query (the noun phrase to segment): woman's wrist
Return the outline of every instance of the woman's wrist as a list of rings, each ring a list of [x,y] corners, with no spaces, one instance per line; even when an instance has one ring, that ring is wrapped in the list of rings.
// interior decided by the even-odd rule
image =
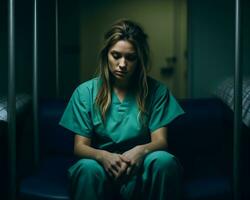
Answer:
[[[103,150],[96,149],[96,156],[95,157],[96,161],[100,162],[101,164],[105,153],[105,151]]]
[[[166,143],[160,142],[152,142],[142,145],[139,146],[142,148],[143,155],[145,156],[150,153],[154,151],[164,149],[166,145],[164,144]]]
[[[139,145],[140,150],[141,148],[141,153],[143,156],[144,157],[149,153],[149,149],[147,148],[147,144],[143,145]]]

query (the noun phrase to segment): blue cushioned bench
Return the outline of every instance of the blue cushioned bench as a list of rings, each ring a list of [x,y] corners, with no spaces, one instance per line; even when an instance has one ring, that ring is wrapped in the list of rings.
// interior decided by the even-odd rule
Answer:
[[[183,200],[230,200],[232,196],[232,126],[231,119],[232,121],[230,110],[217,98],[210,99],[191,99],[181,100],[180,102],[186,114],[179,117],[169,125],[169,151],[177,156],[182,164],[184,169],[183,180]],[[73,134],[58,125],[58,123],[66,105],[66,102],[62,100],[41,101],[39,112],[39,127],[41,147],[41,161],[39,167],[32,174],[21,181],[20,190],[20,197],[24,200],[69,200],[69,182],[67,176],[67,169],[73,163],[75,159],[73,155]]]
[[[69,183],[67,175],[67,169],[73,164],[75,159],[73,153],[73,134],[69,131],[65,129],[58,125],[60,119],[67,104],[65,100],[44,100],[40,102],[39,111],[39,118],[40,150],[40,159],[39,166],[27,177],[22,180],[20,186],[20,199],[25,200],[69,200]]]
[[[184,169],[184,180],[183,195],[185,200],[228,200],[232,199],[232,147],[232,123],[229,123],[231,119],[232,114],[228,107],[218,99],[214,98],[215,99],[201,99],[185,100],[181,102],[182,106],[186,112],[186,114],[174,121],[169,127],[169,151],[176,155],[180,160]]]

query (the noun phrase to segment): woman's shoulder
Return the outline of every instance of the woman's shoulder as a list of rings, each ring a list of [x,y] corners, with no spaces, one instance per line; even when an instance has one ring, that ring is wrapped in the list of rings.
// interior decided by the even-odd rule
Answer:
[[[148,76],[147,78],[149,93],[150,94],[160,93],[165,91],[166,92],[168,91],[168,87],[166,86],[167,85],[161,82],[160,81]]]
[[[83,94],[86,95],[88,94],[92,96],[96,94],[98,90],[98,86],[100,82],[100,78],[99,77],[95,77],[95,78],[89,80],[81,83],[76,89],[77,92],[83,95]]]
[[[77,86],[73,94],[73,96],[77,95],[80,100],[85,100],[92,101],[92,99],[94,99],[96,94],[98,90],[98,85],[100,81],[100,79],[99,77],[95,77],[95,78],[89,80],[81,83],[81,84]]]
[[[91,90],[96,89],[100,80],[100,79],[99,77],[95,77],[95,78],[89,80],[81,83],[76,89],[80,91],[83,90],[87,90],[85,89]]]

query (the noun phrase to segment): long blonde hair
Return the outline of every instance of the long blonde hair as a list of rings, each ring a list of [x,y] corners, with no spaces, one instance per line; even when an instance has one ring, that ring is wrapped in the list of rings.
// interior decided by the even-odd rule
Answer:
[[[146,101],[148,94],[147,73],[149,69],[149,46],[147,40],[147,36],[144,32],[142,28],[136,23],[130,20],[126,19],[121,19],[112,25],[109,31],[107,31],[104,37],[104,44],[100,52],[99,59],[99,74],[101,81],[100,89],[96,96],[95,103],[101,114],[103,120],[105,121],[105,116],[108,109],[111,103],[111,95],[112,89],[111,74],[109,70],[108,55],[110,48],[120,40],[124,40],[129,42],[133,45],[136,50],[137,56],[137,63],[138,65],[135,72],[133,76],[136,76],[136,79],[134,79],[136,87],[135,89],[136,99],[139,110],[139,116],[143,117],[142,116],[147,113],[146,106]]]

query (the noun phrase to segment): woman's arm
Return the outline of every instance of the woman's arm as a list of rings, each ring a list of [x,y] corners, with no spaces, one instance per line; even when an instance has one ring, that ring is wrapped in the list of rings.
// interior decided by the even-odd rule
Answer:
[[[162,127],[151,133],[151,142],[147,143],[148,144],[139,145],[127,151],[122,154],[130,160],[130,165],[127,170],[127,175],[131,175],[130,174],[134,172],[139,168],[143,161],[145,156],[151,152],[158,150],[162,150],[167,148],[168,145],[167,140],[167,127]]]
[[[99,161],[100,157],[101,157],[102,151],[91,147],[91,139],[86,137],[82,136],[76,134],[74,140],[74,154],[79,157],[94,159],[98,161]]]
[[[125,164],[130,162],[127,158],[119,154],[114,153],[110,153],[110,152],[98,149],[91,147],[91,139],[86,137],[75,134],[74,147],[74,154],[82,158],[86,158],[93,159],[97,161],[102,164],[102,165],[108,174],[112,177],[116,179],[120,177],[122,173],[126,170],[127,166],[127,164]]]
[[[167,127],[163,127],[156,130],[152,133],[151,134],[151,142],[143,145],[140,145],[142,149],[143,147],[144,153],[144,155],[146,155],[151,152],[158,150],[162,150],[167,148],[168,147],[167,136]]]

